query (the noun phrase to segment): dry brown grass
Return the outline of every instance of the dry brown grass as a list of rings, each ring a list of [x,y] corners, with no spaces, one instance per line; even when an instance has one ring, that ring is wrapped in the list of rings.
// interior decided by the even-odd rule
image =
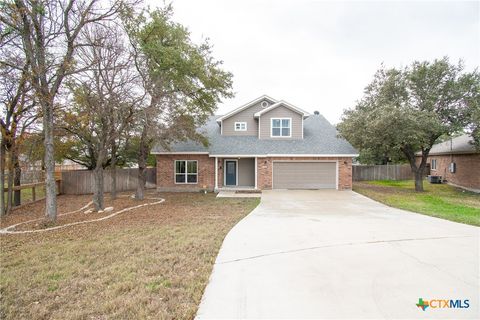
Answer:
[[[208,280],[217,252],[227,232],[258,204],[258,199],[217,199],[211,194],[162,194],[165,203],[133,210],[104,221],[35,234],[1,235],[0,288],[0,319],[188,319],[193,318]],[[30,208],[25,208],[2,221],[2,227],[42,215],[42,204],[37,204]],[[61,213],[89,202],[90,196],[60,196],[58,201]]]

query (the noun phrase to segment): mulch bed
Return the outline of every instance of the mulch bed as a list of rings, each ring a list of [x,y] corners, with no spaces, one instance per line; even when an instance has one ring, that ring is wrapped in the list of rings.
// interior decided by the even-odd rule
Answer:
[[[87,209],[82,210],[78,212],[65,215],[62,214],[78,210],[90,202],[93,196],[89,195],[64,195],[57,197],[57,213],[58,215],[56,223],[52,224],[45,219],[45,201],[28,204],[17,209],[7,216],[1,219],[0,227],[2,228],[19,223],[32,220],[38,220],[19,225],[10,231],[34,230],[43,229],[55,226],[59,226],[71,223],[98,219],[109,215],[120,210],[142,204],[155,202],[156,200],[147,199],[139,201],[130,197],[131,193],[121,193],[116,200],[110,200],[108,193],[105,198],[105,207],[114,207],[113,211],[84,213]],[[145,197],[161,197],[158,193],[149,192]],[[94,208],[91,204],[88,208]]]
[[[125,212],[109,219],[97,222],[76,225],[55,230],[37,233],[0,235],[3,247],[11,241],[36,241],[42,238],[54,238],[63,239],[64,237],[87,238],[97,233],[112,232],[126,228],[161,225],[167,224],[174,225],[178,223],[183,223],[186,219],[192,223],[221,218],[220,214],[228,214],[243,208],[242,204],[245,200],[241,198],[233,199],[215,199],[215,194],[183,193],[166,193],[154,191],[147,191],[146,197],[157,197],[165,199],[165,202],[156,205],[148,206]],[[1,219],[0,227],[2,228],[22,222],[45,217],[45,201],[39,201],[19,208]],[[59,195],[57,199],[57,213],[60,214],[76,210],[82,207],[92,200],[92,195]],[[133,199],[118,198],[115,210],[143,203]],[[101,214],[72,214],[73,216],[77,215],[78,219],[89,220],[111,214],[110,212]],[[105,194],[106,207],[110,205],[109,195]],[[65,220],[59,216],[58,221],[65,223],[69,217],[67,215]],[[119,196],[131,195],[131,192],[119,193]],[[14,230],[23,230],[27,228],[19,226]],[[34,228],[43,228],[40,224]],[[155,200],[144,200],[147,203]]]

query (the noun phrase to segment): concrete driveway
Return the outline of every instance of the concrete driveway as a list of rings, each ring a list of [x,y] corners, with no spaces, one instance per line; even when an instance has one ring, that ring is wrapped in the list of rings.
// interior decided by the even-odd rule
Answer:
[[[350,318],[479,318],[479,228],[391,208],[350,191],[268,191],[263,194],[261,204],[230,231],[223,244],[197,314],[197,319],[254,318]],[[469,308],[433,308],[445,302],[435,302],[424,311],[416,306],[420,297],[424,300],[469,299]]]

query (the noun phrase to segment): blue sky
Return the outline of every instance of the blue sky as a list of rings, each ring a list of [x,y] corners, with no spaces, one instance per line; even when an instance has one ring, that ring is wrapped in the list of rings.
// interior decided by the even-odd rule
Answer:
[[[175,20],[188,27],[195,42],[208,37],[214,46],[213,53],[216,58],[224,61],[224,68],[234,73],[234,84],[235,98],[227,100],[219,107],[218,114],[222,114],[263,94],[287,101],[310,112],[318,110],[332,123],[339,122],[343,109],[355,106],[355,101],[361,98],[364,88],[370,81],[382,62],[389,67],[402,67],[415,60],[430,60],[448,55],[453,62],[463,58],[468,71],[478,66],[480,58],[480,2],[442,1],[404,1],[400,2],[386,1],[367,2],[363,1],[255,1],[173,0]],[[153,7],[160,2],[149,0],[148,4]]]

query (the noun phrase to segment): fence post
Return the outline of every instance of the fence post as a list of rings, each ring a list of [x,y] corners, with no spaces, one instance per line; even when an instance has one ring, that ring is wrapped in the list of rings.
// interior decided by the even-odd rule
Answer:
[[[35,184],[32,188],[32,201],[35,201],[36,199],[36,191]]]

